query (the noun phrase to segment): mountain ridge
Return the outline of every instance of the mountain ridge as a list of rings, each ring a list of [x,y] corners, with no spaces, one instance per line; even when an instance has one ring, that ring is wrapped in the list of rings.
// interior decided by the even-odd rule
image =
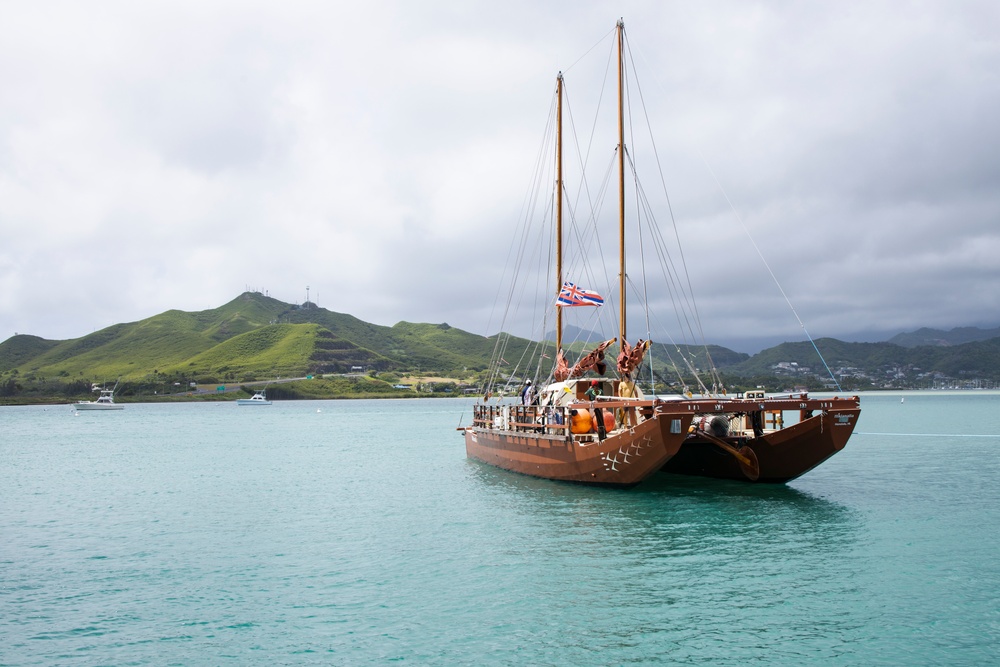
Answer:
[[[136,322],[116,324],[73,340],[51,341],[27,334],[18,334],[0,344],[0,371],[43,377],[69,377],[93,376],[139,378],[149,375],[246,374],[265,377],[277,371],[309,373],[347,372],[358,367],[379,371],[413,368],[483,370],[491,357],[495,337],[482,337],[443,324],[429,325],[400,322],[390,327],[367,323],[351,315],[326,310],[309,303],[294,306],[255,292],[245,292],[221,307],[197,312],[170,310]],[[530,342],[509,337],[515,351],[522,351]],[[276,351],[283,346],[292,353],[290,360],[282,361]]]
[[[410,372],[469,377],[486,369],[497,348],[497,336],[505,336],[503,354],[507,360],[521,360],[537,343],[505,334],[484,337],[443,324],[399,322],[389,327],[367,323],[351,315],[320,308],[313,303],[289,304],[256,292],[246,292],[220,307],[196,312],[170,310],[136,322],[116,324],[76,339],[52,341],[28,334],[15,335],[0,344],[0,374],[23,377],[97,381],[119,377],[136,380],[151,376],[167,376],[172,379],[211,378],[238,380],[313,373]],[[874,343],[850,343],[831,338],[816,339],[814,346],[822,352],[829,374],[810,341],[785,342],[751,355],[720,346],[672,346],[657,353],[657,370],[665,375],[686,374],[688,367],[708,367],[708,355],[721,372],[744,377],[765,376],[864,378],[877,386],[886,374],[924,380],[929,373],[936,377],[1000,379],[1000,329],[961,327],[947,331],[923,328]],[[541,354],[554,357],[552,342],[542,342]],[[686,361],[678,362],[661,359],[678,351]],[[574,343],[567,352],[580,353],[583,345]]]

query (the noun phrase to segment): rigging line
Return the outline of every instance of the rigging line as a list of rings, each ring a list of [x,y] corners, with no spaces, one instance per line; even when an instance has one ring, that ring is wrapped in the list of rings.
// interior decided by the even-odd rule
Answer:
[[[683,364],[692,375],[696,383],[706,395],[710,394],[706,386],[693,363],[694,359],[693,355],[685,352],[669,333],[669,329],[660,323],[658,326],[664,331],[667,338],[670,343]],[[680,366],[674,360],[667,345],[661,342],[659,344],[663,349],[666,356],[672,365],[677,378],[682,385],[687,385],[680,371]],[[688,348],[697,347],[697,345],[683,344]],[[654,320],[659,324],[659,319],[653,314]]]
[[[574,256],[570,258],[572,262],[582,261],[585,256],[584,249],[588,247],[590,243],[597,243],[599,247],[600,237],[597,225],[597,220],[607,196],[610,179],[610,174],[613,168],[613,158],[607,165],[602,183],[596,194],[596,208],[594,201],[591,201],[591,208],[587,216],[585,230],[581,230],[581,226],[577,224],[579,219],[576,215],[576,210],[572,204],[566,203],[571,213],[571,227],[574,232],[577,243]],[[564,256],[564,267],[567,260]]]
[[[717,386],[724,388],[725,384],[722,379],[712,357],[711,352],[703,336],[699,336],[689,316],[692,306],[690,302],[690,295],[684,290],[680,280],[680,276],[674,268],[674,263],[670,261],[670,254],[669,249],[656,226],[650,225],[650,232],[654,240],[654,246],[660,259],[660,264],[664,274],[664,281],[668,288],[668,292],[674,305],[674,310],[678,325],[685,338],[685,345],[690,348],[699,347],[704,351],[711,380]],[[676,342],[670,337],[672,343],[683,358],[684,356]],[[689,369],[694,375],[698,376],[697,370],[689,363]],[[649,203],[644,196],[643,203],[649,209]],[[700,385],[705,387],[699,376],[698,380]],[[678,304],[678,296],[682,300]]]
[[[673,229],[681,265],[683,269],[686,283],[686,291],[683,287],[684,283],[677,281],[685,300],[689,304],[698,333],[694,339],[700,341],[705,348],[714,375],[718,375],[717,369],[708,351],[707,340],[704,332],[684,251],[679,236],[679,230],[673,210],[668,190],[666,186],[663,168],[656,145],[655,137],[652,130],[652,126],[644,100],[643,89],[636,76],[636,88],[646,123],[646,127],[653,150],[653,155],[660,176],[660,180]],[[633,71],[637,71],[633,57],[633,51],[629,42],[628,54]]]
[[[699,156],[708,169],[727,202],[739,221],[755,250],[764,264],[786,302],[796,318],[830,376],[840,392],[842,390],[839,383],[827,364],[822,354],[784,291],[743,221],[710,165],[699,150]],[[654,80],[656,80],[655,69],[650,68],[654,73]],[[665,88],[660,82],[660,86],[665,92]],[[631,46],[629,51],[630,57],[632,53]],[[672,208],[670,214],[673,218]],[[685,263],[685,271],[687,271],[686,262]]]
[[[672,338],[669,333],[665,333],[666,337],[674,347],[676,353],[683,365],[693,377],[695,382],[701,389],[704,394],[710,394],[707,387],[702,379],[693,363],[694,357],[684,352],[680,347]],[[661,342],[660,345],[666,357],[674,371],[675,376],[681,384],[686,386],[686,383],[680,371],[680,365],[674,361],[674,358],[666,344]],[[634,293],[639,294],[633,281],[629,281],[630,286],[632,286]],[[686,346],[690,348],[696,346],[690,345]],[[654,319],[658,320],[654,314]]]
[[[669,214],[674,230],[682,265],[690,288],[691,283],[683,248],[680,242],[679,232],[674,213],[672,209],[672,203],[666,185],[664,172],[659,156],[659,152],[655,146],[655,139],[652,132],[652,127],[647,113],[641,86],[638,86],[638,92],[646,120],[647,129],[650,135],[650,140],[653,147],[653,153],[657,166]],[[666,95],[666,88],[658,79],[655,74],[657,70],[651,66],[640,50],[640,55],[647,64],[654,80],[658,83],[661,90]],[[629,41],[628,52],[633,69],[637,69],[632,58],[634,51]]]
[[[648,303],[645,299],[645,261],[643,249],[643,237],[641,233],[642,217],[642,210],[640,202],[640,186],[632,152],[624,145],[619,148],[624,152],[631,170],[635,201],[635,209],[636,231],[639,243],[640,270],[642,274],[644,286],[644,300],[646,304],[644,308],[647,332],[649,331],[649,312]],[[628,130],[628,137],[630,141],[634,140],[635,134],[632,119],[632,103],[630,83],[635,77],[629,78],[629,71],[628,67],[622,67],[622,75],[625,80],[623,88],[626,99],[625,106],[627,110]],[[619,269],[625,273],[624,280],[628,282],[628,276],[624,266]],[[625,34],[624,26],[622,26],[623,39]],[[622,345],[626,342],[621,340]]]
[[[803,322],[765,258],[763,254],[722,185],[711,166],[699,150],[699,155],[712,176],[751,243],[787,304],[819,357],[831,378],[837,387],[838,391],[843,391],[839,383]]]
[[[678,274],[676,283],[678,292],[691,310],[685,310],[684,320],[686,321],[693,340],[700,342],[705,352],[713,382],[725,391],[723,382],[709,350],[700,317],[686,260],[679,237],[679,233],[666,185],[662,166],[644,99],[642,88],[636,75],[632,77],[639,98],[640,106],[646,121],[646,127],[660,177],[661,184],[674,230],[677,246],[685,276],[686,284],[680,281]],[[664,265],[669,267],[674,264],[668,261],[670,254],[655,225],[651,223],[650,226],[655,240],[658,236],[665,256]],[[650,220],[656,220],[644,191],[641,200],[647,208]],[[630,156],[630,162],[637,188],[642,190],[636,167]],[[628,54],[633,74],[637,72],[630,43],[628,43]],[[694,321],[693,328],[687,317],[687,311],[692,314]],[[630,121],[630,133],[634,138],[634,132]],[[671,277],[674,271],[670,269]]]
[[[647,225],[654,227],[651,221],[656,222],[651,209],[643,192],[632,152],[622,147],[628,160],[629,165],[635,190],[635,208],[636,234],[638,238],[640,266],[642,281],[642,293],[627,273],[625,279],[643,305],[643,310],[646,329],[646,341],[650,341],[652,337],[650,322],[650,301],[648,295],[648,283],[646,267],[644,236],[642,232],[644,213]],[[647,357],[649,366],[651,393],[655,395],[655,381],[653,363],[653,349],[651,345]],[[629,133],[630,138],[634,138],[635,134],[632,124],[631,103],[630,96],[628,105]],[[667,355],[668,360],[673,363],[668,350]],[[624,341],[619,344],[620,350]]]
[[[647,213],[647,218],[650,222],[648,226],[661,265],[665,271],[664,277],[668,286],[674,306],[679,318],[678,323],[682,330],[688,329],[694,339],[694,330],[687,318],[687,314],[691,308],[690,297],[684,289],[679,277],[674,268],[675,263],[671,260],[670,251],[655,225],[655,217],[652,212],[652,208],[643,188],[639,182],[638,193],[638,201]],[[634,178],[639,181],[636,166],[630,162]],[[680,321],[680,314],[684,314],[684,322]],[[681,297],[680,302],[674,295]],[[688,327],[684,326],[686,321]]]
[[[576,255],[571,263],[564,262],[564,269],[573,269],[577,266],[581,266],[582,273],[592,284],[595,288],[600,287],[607,295],[606,282],[598,281],[583,253],[585,248],[596,246],[598,256],[605,280],[608,274],[606,258],[603,251],[603,245],[600,241],[600,233],[598,225],[598,218],[609,191],[614,164],[613,155],[606,168],[602,184],[597,193],[597,208],[591,211],[586,223],[586,228],[582,230],[574,211],[572,205],[568,205],[571,212],[571,232],[576,241],[576,252],[581,254]],[[612,313],[606,316],[612,319],[612,329],[617,330]],[[609,294],[607,302],[612,305],[615,299]],[[601,326],[602,333],[606,330]]]
[[[582,184],[577,199],[586,194],[590,207],[589,224],[593,224],[593,234],[588,234],[588,238],[596,238],[598,249],[602,250],[597,222],[599,210],[603,205],[606,195],[606,189],[609,185],[610,174],[613,169],[614,161],[614,154],[608,167],[598,199],[601,205],[596,206],[590,190],[589,182],[586,178],[587,171],[597,132],[597,122],[603,102],[613,62],[616,62],[616,44],[611,40],[601,90],[590,131],[590,136],[585,154],[580,148],[575,130],[575,123],[573,119],[572,109],[569,105],[567,88],[564,80],[564,92],[566,96],[566,106],[570,109],[569,114],[570,122],[583,176],[581,180]],[[601,251],[601,264],[605,278],[608,276],[606,259]],[[608,305],[614,305],[615,300],[609,296]],[[612,321],[612,328],[617,330],[617,324]],[[579,248],[588,247],[581,242]],[[588,278],[592,279],[593,275],[588,272]],[[603,289],[604,283],[600,283]],[[605,293],[611,294],[605,289]]]
[[[589,137],[586,151],[581,150],[579,142],[579,136],[575,128],[575,122],[569,98],[569,88],[564,80],[563,90],[564,94],[564,104],[569,118],[570,130],[576,149],[581,171],[581,188],[577,195],[577,200],[586,193],[590,207],[593,211],[593,202],[590,196],[589,184],[586,178],[587,171],[597,132],[597,122],[600,110],[603,105],[611,64],[613,49],[609,51],[600,93],[598,97],[594,118],[591,124]]]
[[[648,291],[648,282],[646,268],[644,237],[642,233],[642,212],[646,210],[636,205],[636,228],[639,245],[639,253],[642,282],[642,291],[641,295],[645,324],[646,341],[650,341],[652,337],[650,322],[650,303]],[[651,350],[647,353],[649,365],[651,393],[655,395],[655,383],[653,375],[653,354]],[[636,181],[636,200],[639,201],[639,185]],[[626,273],[626,279],[631,285],[632,281]],[[636,171],[633,166],[633,173]],[[646,211],[648,220],[648,211]]]
[[[647,276],[645,266],[645,257],[643,237],[641,233],[641,219],[637,215],[637,228],[639,228],[640,261],[642,272],[642,297],[644,304],[644,317],[646,328],[646,336],[647,346],[652,337],[650,321],[650,314]],[[655,395],[655,380],[653,374],[653,352],[649,351],[648,356],[650,375],[650,383],[651,393]]]
[[[684,344],[690,347],[699,346],[698,337],[689,317],[690,307],[689,296],[683,288],[679,275],[675,273],[668,248],[658,229],[655,225],[650,225],[650,231],[654,241],[654,247],[659,257],[665,283],[674,306],[674,313],[681,331],[690,342]],[[695,377],[698,385],[707,392],[707,388],[689,358],[680,349],[677,344],[669,334],[669,329],[661,327],[689,370]],[[642,203],[651,218],[651,208],[643,190]],[[711,372],[713,381],[722,384],[714,365]],[[702,338],[701,346],[705,348],[709,363],[713,363]],[[678,295],[684,298],[678,303]]]
[[[516,302],[514,298],[518,283],[517,276],[521,274],[524,263],[528,256],[525,249],[530,248],[537,253],[540,244],[531,242],[532,236],[531,230],[532,226],[531,222],[535,217],[535,211],[538,206],[542,189],[541,184],[544,180],[543,173],[546,162],[541,156],[547,154],[545,147],[551,143],[552,131],[552,111],[554,107],[550,107],[550,119],[547,128],[546,138],[539,153],[535,171],[536,175],[530,193],[528,210],[524,220],[519,245],[515,241],[512,245],[511,252],[508,256],[507,269],[511,268],[510,254],[514,254],[514,249],[519,247],[512,271],[512,277],[508,294],[506,308],[501,319],[502,329],[511,316],[511,305]],[[528,288],[527,283],[522,282],[522,292]]]
[[[591,125],[586,151],[581,150],[578,134],[575,129],[575,119],[569,98],[568,87],[564,82],[564,105],[568,112],[570,128],[581,172],[580,184],[576,198],[578,202],[585,196],[589,208],[588,223],[593,231],[585,236],[588,242],[594,238],[599,251],[602,250],[597,223],[599,212],[607,195],[607,188],[610,182],[610,175],[614,163],[613,158],[608,164],[602,184],[595,197],[590,188],[590,183],[587,178],[588,170],[597,132],[597,123],[605,95],[615,45],[612,40],[606,63],[605,73],[593,121]],[[571,227],[576,234],[578,244],[577,251],[582,254],[589,245],[580,234],[580,229],[577,225],[577,218],[573,215]],[[585,271],[585,275],[595,288],[599,287],[607,294],[603,281],[598,284],[591,272]],[[602,251],[600,254],[602,270],[607,278],[606,260]],[[567,262],[564,256],[564,269],[569,269],[571,262]],[[589,268],[589,264],[582,262],[585,270]],[[614,304],[611,299],[608,304]]]
[[[685,300],[689,300],[703,341],[706,335],[701,329],[701,317],[698,313],[698,304],[694,297],[694,289],[691,282],[691,275],[688,269],[687,261],[681,241],[673,206],[670,200],[670,193],[667,189],[667,179],[663,172],[663,164],[660,160],[660,153],[656,146],[656,139],[653,133],[653,126],[649,119],[645,99],[642,93],[642,88],[637,81],[636,86],[646,122],[646,129],[649,134],[649,140],[653,148],[653,157],[656,162],[656,167],[660,177],[660,184],[663,189],[663,196],[666,202],[671,224],[674,230],[674,237],[677,243],[677,251],[681,259],[681,265],[684,269],[684,274],[690,295],[685,294]],[[632,64],[632,70],[636,69],[635,62],[632,58],[633,51],[631,41],[628,48],[629,60]],[[661,83],[659,88],[664,89]],[[656,80],[655,73],[653,77]]]
[[[653,387],[652,393],[655,393],[655,381],[653,363],[653,348],[651,338],[652,338],[650,322],[650,311],[648,298],[646,294],[640,294],[638,287],[632,279],[627,277],[627,282],[632,289],[634,294],[640,298],[644,308],[646,324],[646,338],[650,343],[650,348],[647,357],[649,361],[651,387]],[[669,349],[662,343],[659,344],[662,347],[669,365],[673,367],[678,380],[683,384],[683,379],[680,375],[677,369],[677,365],[674,361]],[[644,277],[643,286],[643,290],[645,290],[646,281]],[[668,364],[664,364],[665,369]]]
[[[694,296],[694,289],[683,246],[680,240],[680,233],[667,186],[659,151],[656,148],[656,140],[652,131],[652,127],[642,91],[642,87],[636,80],[636,87],[646,121],[646,127],[649,134],[649,140],[653,147],[653,154],[660,177],[660,181],[674,233],[678,253],[684,273],[687,289],[683,289],[685,284],[678,280],[677,284],[680,291],[691,310],[698,333],[697,336],[691,328],[692,340],[700,342],[704,349],[708,359],[712,374],[725,391],[725,386],[708,348],[708,343],[701,320],[701,316],[698,310],[698,303]],[[634,52],[630,41],[628,47],[629,61],[632,65],[633,71],[637,71],[633,57]],[[649,67],[654,80],[660,85],[660,89],[666,93],[665,87],[655,76],[656,68]]]
[[[598,122],[600,118],[609,81],[611,77],[613,63],[617,61],[615,40],[610,40],[601,88],[594,111],[593,119],[591,126],[585,154],[577,148],[581,161],[582,180],[583,188],[582,192],[586,192],[589,198],[590,192],[589,181],[585,178],[588,171],[587,167],[590,163],[597,135]],[[605,180],[609,179],[614,166],[614,152],[605,172]],[[595,226],[597,221],[597,209],[591,199],[590,208]],[[602,187],[602,191],[609,186],[606,181]]]
[[[525,194],[519,218],[519,226],[522,230],[522,252],[515,254],[517,246],[516,235],[512,241],[505,262],[504,275],[511,271],[510,289],[507,294],[507,299],[500,321],[499,329],[502,330],[509,318],[514,289],[516,285],[517,268],[520,264],[520,260],[514,262],[514,268],[511,267],[512,257],[519,258],[523,255],[523,248],[530,226],[539,193],[541,189],[540,184],[545,162],[546,146],[552,141],[551,137],[554,130],[554,120],[555,99],[554,95],[550,105],[547,121],[543,133],[543,138],[535,159],[534,177]],[[501,296],[506,278],[499,282],[496,296],[487,327],[487,335],[496,314],[496,308]],[[494,351],[494,364],[501,353],[501,341],[499,336]]]
[[[615,27],[606,33],[585,52],[580,56],[567,68],[563,70],[564,73],[568,71],[578,64],[611,35],[615,33],[616,29]]]

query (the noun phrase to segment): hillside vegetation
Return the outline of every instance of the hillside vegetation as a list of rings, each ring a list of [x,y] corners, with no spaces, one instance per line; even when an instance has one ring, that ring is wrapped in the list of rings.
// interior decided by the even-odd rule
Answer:
[[[171,310],[137,322],[117,324],[77,339],[52,341],[29,335],[16,335],[0,344],[0,402],[33,388],[36,393],[54,396],[77,396],[89,392],[90,384],[120,380],[129,387],[125,396],[159,392],[165,387],[187,388],[192,382],[231,384],[284,377],[370,375],[374,384],[330,382],[295,391],[303,396],[325,391],[345,391],[352,395],[398,393],[391,378],[431,376],[458,379],[476,386],[493,355],[497,337],[478,336],[444,324],[398,323],[390,327],[366,323],[352,316],[319,308],[311,303],[293,305],[251,291],[218,308],[194,313]],[[829,337],[815,341],[830,369],[828,373],[810,342],[783,343],[752,356],[713,345],[705,347],[655,345],[649,355],[657,382],[667,387],[694,385],[692,368],[703,372],[714,364],[729,385],[763,383],[774,389],[792,385],[822,388],[832,372],[845,387],[930,386],[962,383],[985,387],[1000,380],[1000,337],[988,337],[996,331],[965,328],[947,332],[927,330],[897,336],[898,343],[846,343]],[[502,353],[513,374],[549,364],[555,357],[554,345],[510,337]],[[566,350],[571,360],[585,351],[583,343],[576,343]],[[606,355],[611,365],[617,351],[612,346]]]
[[[173,310],[136,322],[115,325],[77,339],[53,342],[35,336],[17,335],[0,344],[0,379],[19,385],[57,381],[82,384],[120,379],[125,383],[177,381],[184,385],[198,380],[239,382],[310,375],[383,372],[470,375],[485,369],[494,347],[494,339],[472,334],[443,324],[417,324],[404,322],[388,327],[366,323],[352,316],[318,308],[314,304],[292,305],[251,291],[218,308],[194,313]],[[508,350],[519,356],[530,342],[512,337]]]

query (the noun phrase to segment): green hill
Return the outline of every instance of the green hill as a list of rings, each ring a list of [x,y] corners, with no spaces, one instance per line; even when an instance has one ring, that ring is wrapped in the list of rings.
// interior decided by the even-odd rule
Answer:
[[[970,386],[995,386],[1000,380],[1000,338],[945,346],[924,345],[908,348],[888,342],[870,343],[850,343],[824,337],[815,341],[831,372],[838,378],[860,388],[908,388]],[[810,342],[805,341],[783,344],[767,349],[725,371],[741,377],[777,375],[794,377],[809,385],[829,379],[829,374]]]
[[[0,366],[0,371],[17,370],[40,377],[136,378],[164,368],[178,366],[187,360],[234,336],[254,330],[276,319],[276,312],[285,304],[261,295],[244,295],[219,308],[195,313],[172,310],[134,323],[118,324],[80,338],[66,341],[47,341],[46,345],[37,347],[37,354],[23,355],[14,362]],[[0,345],[0,364],[11,356],[2,351],[8,341]]]
[[[247,377],[258,378],[280,376],[300,376],[310,373],[348,372],[353,368],[362,367],[366,369],[387,370],[396,366],[393,361],[337,337],[317,324],[277,324],[264,326],[233,337],[190,358],[180,365],[166,367],[160,371],[164,375],[189,377],[208,376],[243,378]]]
[[[901,365],[907,363],[908,352],[905,348],[889,343],[849,343],[829,338],[822,338],[814,341],[830,368],[846,366],[865,368],[876,368],[889,364]],[[822,363],[811,343],[807,341],[787,342],[764,350],[731,368],[734,373],[749,375],[763,374],[772,372],[775,366],[781,363],[794,363],[801,367],[822,369]]]
[[[1000,328],[986,329],[981,329],[977,327],[962,327],[952,329],[948,331],[928,328],[922,328],[912,332],[901,333],[889,339],[888,342],[905,347],[910,348],[921,346],[952,346],[966,343],[990,340],[1000,336]]]
[[[14,336],[0,344],[0,372],[17,367],[45,353],[59,344],[59,341],[52,341],[31,335],[21,334]]]
[[[207,376],[235,379],[357,371],[418,371],[426,373],[472,372],[485,369],[496,341],[442,324],[399,323],[391,327],[370,324],[346,314],[329,311],[310,303],[291,305],[257,293],[247,292],[219,308],[192,313],[173,310],[136,322],[115,325],[77,339],[53,342],[34,336],[18,335],[0,344],[0,373],[16,373],[23,378],[61,378],[102,381],[111,377],[137,381],[156,374],[188,379]],[[517,356],[532,343],[512,337],[509,349]]]
[[[318,326],[314,325],[269,325],[237,335],[192,357],[181,366],[167,367],[163,373],[170,375],[182,374],[203,375],[228,375],[238,377],[302,374],[303,369],[308,368],[309,360],[315,349]]]
[[[0,380],[9,396],[19,384],[86,387],[88,383],[117,379],[138,384],[158,382],[177,386],[201,378],[218,378],[227,382],[333,373],[384,372],[466,377],[487,369],[498,337],[483,337],[443,324],[400,322],[390,327],[368,323],[350,315],[330,311],[309,303],[293,305],[249,291],[218,308],[197,312],[171,310],[137,322],[118,324],[73,340],[52,341],[29,335],[16,335],[0,344]],[[833,373],[859,387],[949,385],[946,380],[995,382],[1000,380],[1000,338],[960,343],[910,346],[891,343],[848,343],[826,337],[815,342]],[[706,347],[655,344],[649,354],[657,374],[668,380],[689,376],[688,365],[703,370],[709,368],[708,354],[719,371],[730,377],[782,379],[778,382],[821,386],[829,376],[810,342],[781,343],[752,356],[713,345]],[[530,373],[535,366],[545,367],[556,356],[552,343],[536,343],[504,334],[507,343],[501,352],[512,373]],[[905,341],[932,340],[942,332],[921,329]],[[566,349],[571,363],[585,351],[580,342]],[[958,340],[983,331],[953,330]],[[606,355],[611,366],[618,351],[612,346]]]

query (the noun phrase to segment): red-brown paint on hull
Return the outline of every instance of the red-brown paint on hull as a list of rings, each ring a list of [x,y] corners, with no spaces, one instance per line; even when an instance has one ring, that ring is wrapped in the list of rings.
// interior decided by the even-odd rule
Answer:
[[[838,408],[823,412],[786,428],[768,433],[761,437],[747,440],[745,444],[753,450],[759,463],[760,473],[757,483],[784,483],[805,474],[844,448],[855,427],[860,408]],[[693,436],[685,441],[678,453],[663,465],[663,472],[747,481],[747,477],[733,457],[708,441]]]
[[[562,436],[549,436],[481,428],[467,428],[464,433],[468,457],[511,471],[548,479],[618,487],[632,487],[660,469],[677,452],[685,437],[692,416],[687,414],[659,414],[654,418],[648,419],[631,429],[610,435],[602,442],[583,442]]]

